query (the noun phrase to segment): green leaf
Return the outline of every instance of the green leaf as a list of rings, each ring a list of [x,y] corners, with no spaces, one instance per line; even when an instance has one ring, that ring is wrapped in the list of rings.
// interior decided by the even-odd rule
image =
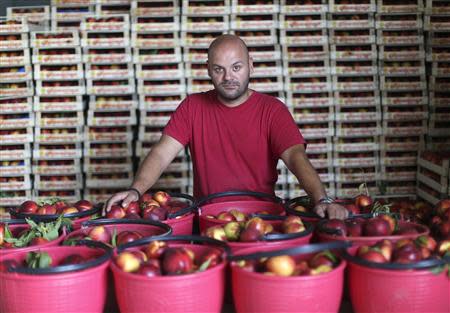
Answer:
[[[111,245],[114,247],[118,246],[117,245],[117,231],[115,227],[113,230],[111,242]]]
[[[446,269],[446,265],[442,265],[444,266],[438,266],[430,269],[430,272],[436,275],[440,274],[441,273]]]
[[[47,268],[51,266],[52,260],[48,253],[46,252],[29,252],[26,257],[26,262],[28,267],[33,269],[38,268]]]
[[[8,224],[5,224],[4,235],[4,239],[14,238],[12,233],[9,228]]]
[[[42,252],[40,255],[39,262],[39,268],[47,268],[51,266],[52,260],[50,256],[46,252]]]
[[[210,258],[208,259],[200,265],[199,270],[198,268],[198,272],[201,272],[206,270],[206,268],[207,270],[212,260],[212,258]]]
[[[39,227],[38,226],[34,221],[28,218],[25,219],[26,221],[30,226],[30,227],[35,228]]]
[[[330,251],[329,250],[325,250],[321,253],[325,256],[330,259],[333,263],[337,263],[338,261],[337,257]]]

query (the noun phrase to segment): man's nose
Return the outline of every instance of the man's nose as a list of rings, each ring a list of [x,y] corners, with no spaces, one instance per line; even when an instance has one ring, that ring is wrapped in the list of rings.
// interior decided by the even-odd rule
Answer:
[[[232,78],[231,71],[229,70],[225,70],[224,73],[224,80],[230,80]]]

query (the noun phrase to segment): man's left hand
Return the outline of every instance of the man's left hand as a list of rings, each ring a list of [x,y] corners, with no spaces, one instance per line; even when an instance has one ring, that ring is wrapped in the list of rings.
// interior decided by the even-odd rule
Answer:
[[[348,210],[340,204],[336,203],[326,204],[328,203],[318,203],[314,208],[314,212],[320,216],[325,218],[325,213],[327,213],[329,219],[338,219],[343,220],[347,218],[349,214]]]

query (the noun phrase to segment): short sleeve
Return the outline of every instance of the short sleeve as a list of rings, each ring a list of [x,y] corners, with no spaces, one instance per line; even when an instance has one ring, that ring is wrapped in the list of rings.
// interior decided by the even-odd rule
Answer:
[[[270,126],[270,133],[269,135],[271,148],[274,154],[279,158],[284,151],[289,148],[295,145],[300,144],[307,144],[303,137],[291,114],[287,108],[284,104],[280,102],[278,106],[274,111],[271,121]]]
[[[192,117],[190,113],[190,98],[188,97],[183,100],[173,114],[172,114],[170,119],[163,131],[163,134],[169,136],[173,138],[185,146],[189,143],[191,139],[192,129],[191,125],[192,121]]]

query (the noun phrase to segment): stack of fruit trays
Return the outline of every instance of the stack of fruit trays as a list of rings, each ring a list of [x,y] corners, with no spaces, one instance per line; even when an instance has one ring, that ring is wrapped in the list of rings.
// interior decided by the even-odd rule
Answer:
[[[446,150],[450,149],[450,126],[449,122],[450,118],[450,112],[447,100],[449,96],[448,89],[450,86],[450,54],[448,48],[450,44],[450,7],[448,2],[444,1],[434,1],[430,0],[426,2],[425,23],[424,28],[428,32],[427,53],[426,57],[432,70],[429,82],[430,109],[429,124],[427,143],[429,143],[429,148],[436,149],[444,148]]]
[[[29,27],[31,31],[48,30],[49,26],[50,18],[50,6],[21,6],[19,7],[8,7],[6,10],[6,17],[9,19],[18,19],[25,18]]]
[[[109,15],[124,14],[129,15],[131,10],[131,0],[97,0],[96,3],[96,14],[99,15]]]
[[[373,184],[378,178],[378,168],[379,158],[378,154],[381,116],[380,111],[376,62],[377,58],[376,51],[374,23],[374,1],[368,1],[363,3],[346,5],[344,1],[329,2],[330,12],[328,26],[329,30],[332,88],[335,101],[335,116],[336,120],[333,157],[333,164],[336,168],[335,173],[337,196],[344,197],[354,190],[354,184],[365,182],[369,185]]]
[[[96,0],[52,0],[51,13],[51,22],[53,30],[70,30],[79,31],[83,17],[87,15],[94,14],[96,8],[95,6]]]
[[[32,109],[32,72],[30,62],[28,44],[28,26],[24,18],[20,19],[0,19],[0,74],[1,86],[6,89],[0,89],[0,104],[1,108],[0,121],[0,187],[0,206],[18,206],[23,198],[31,196],[31,186],[30,181],[31,165],[30,161],[31,157],[30,144],[32,140],[34,120]],[[17,89],[21,83],[29,87],[21,90]]]
[[[321,172],[322,179],[331,195],[334,195],[334,182],[333,171],[329,170],[331,151],[331,137],[333,133],[334,109],[332,105],[330,76],[328,52],[328,39],[326,35],[326,14],[328,7],[319,3],[295,5],[282,1],[280,8],[279,26],[280,30],[280,42],[282,46],[283,75],[287,77],[284,87],[286,94],[286,103],[291,109],[293,116],[304,136],[312,144],[308,148],[308,155],[313,160],[313,166]],[[303,195],[302,187],[297,184],[297,180],[292,174],[288,174],[289,197]]]
[[[127,150],[117,154],[104,151],[104,149],[114,143],[125,144],[132,138],[132,128],[137,122],[136,115],[137,99],[133,94],[135,89],[134,80],[134,70],[130,55],[125,55],[129,51],[129,15],[117,14],[115,15],[84,15],[81,25],[82,33],[87,36],[83,44],[88,55],[85,59],[85,72],[90,98],[87,119],[87,127],[85,133],[85,153],[83,170],[86,174],[86,195],[92,200],[103,201],[111,192],[104,192],[104,197],[95,199],[90,198],[92,191],[95,195],[100,186],[107,187],[124,188],[133,176],[132,152]],[[103,181],[116,174],[120,184],[114,185]],[[117,136],[102,131],[106,128],[118,132]],[[104,34],[97,39],[89,39],[97,34]],[[122,127],[124,131],[118,131],[118,124]],[[97,148],[102,151],[98,153],[93,152]],[[108,176],[101,175],[107,172]]]
[[[184,48],[183,58],[186,63],[185,77],[187,78],[187,93],[192,93],[206,91],[212,89],[213,87],[207,73],[205,65],[207,49],[213,38],[229,31],[229,22],[230,4],[228,0],[210,2],[206,2],[192,1],[183,1],[182,7],[181,24],[181,38]]]
[[[386,194],[399,193],[410,193],[415,180],[417,169],[417,150],[423,146],[423,135],[426,130],[427,109],[426,86],[422,26],[422,17],[423,7],[421,1],[411,1],[404,3],[395,3],[388,1],[379,1],[376,22],[380,55],[379,68],[382,94],[383,120],[381,155],[381,179],[386,190]],[[397,188],[402,185],[406,188]]]
[[[442,152],[424,151],[421,152],[418,160],[417,183],[417,195],[430,203],[435,204],[441,199],[448,197],[449,185],[450,152]]]
[[[84,120],[82,96],[85,92],[83,68],[81,62],[78,31],[45,31],[45,32],[31,32],[31,45],[33,49],[34,74],[36,81],[36,95],[34,100],[35,120],[35,135],[33,157],[36,161],[33,163],[34,183],[34,197],[41,200],[47,197],[59,196],[68,201],[72,201],[80,197],[80,191],[83,187],[79,163],[81,156],[81,148]]]

